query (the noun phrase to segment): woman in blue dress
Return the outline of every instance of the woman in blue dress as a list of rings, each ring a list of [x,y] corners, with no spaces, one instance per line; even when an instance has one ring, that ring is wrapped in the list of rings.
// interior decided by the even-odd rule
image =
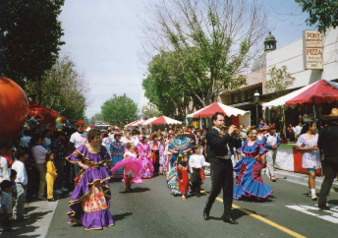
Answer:
[[[266,198],[271,195],[273,191],[268,185],[264,183],[261,176],[261,172],[262,168],[265,163],[265,154],[269,151],[263,146],[262,142],[257,139],[257,130],[249,130],[247,134],[249,138],[243,142],[242,147],[236,151],[241,154],[242,158],[235,166],[234,169],[236,172],[236,182],[234,186],[233,199],[239,199],[243,198],[243,196],[247,197]]]
[[[112,166],[110,167],[114,167],[116,164],[118,162],[123,160],[124,153],[125,147],[124,149],[124,144],[121,140],[120,142],[121,136],[120,134],[115,134],[114,137],[115,141],[113,141],[110,145],[110,149],[112,160]],[[124,175],[124,169],[122,168],[119,169],[113,172],[112,173],[111,177],[117,179],[122,179]]]
[[[191,146],[192,146],[189,138],[185,136],[184,137],[184,133],[183,129],[179,129],[177,133],[177,136],[172,138],[169,143],[168,151],[172,153],[172,154],[169,160],[168,171],[167,180],[169,189],[171,190],[173,195],[180,195],[181,193],[179,189],[179,186],[177,178],[177,158],[179,154],[189,153],[191,150]]]

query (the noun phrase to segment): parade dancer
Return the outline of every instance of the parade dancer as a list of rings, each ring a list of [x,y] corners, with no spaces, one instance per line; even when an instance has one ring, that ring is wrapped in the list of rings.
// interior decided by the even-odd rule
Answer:
[[[124,160],[120,161],[111,169],[113,172],[118,169],[124,167],[124,178],[122,181],[126,186],[126,192],[130,192],[131,190],[131,184],[135,183],[142,184],[143,182],[140,176],[140,174],[142,170],[142,163],[137,157],[136,153],[134,153],[134,147],[133,142],[130,142],[126,143],[125,147]]]
[[[186,154],[179,154],[178,157],[177,174],[177,178],[179,186],[179,189],[182,195],[182,199],[185,200],[186,200],[186,195],[189,191],[189,180],[190,180],[189,176],[189,172],[188,155]]]
[[[112,165],[111,167],[115,166],[118,162],[123,160],[124,150],[125,150],[123,142],[119,139],[121,139],[121,135],[117,133],[114,135],[114,139],[115,139],[110,145],[112,161]],[[123,168],[121,168],[117,170],[113,171],[111,177],[115,179],[122,179],[124,175],[124,171]]]
[[[154,170],[154,176],[158,176],[160,164],[159,163],[160,156],[159,155],[159,147],[160,143],[158,141],[158,135],[154,134],[153,134],[149,137],[153,140],[150,143],[150,147],[152,155],[152,159]]]
[[[140,142],[137,146],[139,157],[141,159],[143,168],[141,173],[141,177],[144,178],[151,178],[153,177],[154,169],[151,159],[151,150],[149,145],[147,142],[147,137],[143,136],[140,136],[139,138]]]
[[[261,171],[265,163],[265,155],[268,151],[257,137],[257,132],[255,129],[251,129],[247,132],[248,138],[237,151],[241,154],[242,158],[235,166],[234,169],[236,172],[236,181],[234,186],[233,199],[240,199],[248,197],[255,198],[262,198],[264,199],[271,195],[273,191],[268,185],[263,182],[261,175]]]
[[[88,132],[88,143],[81,146],[70,155],[66,159],[70,162],[78,165],[82,168],[79,173],[76,179],[76,186],[71,196],[68,206],[69,207],[67,213],[68,217],[68,222],[75,222],[83,225],[86,230],[103,229],[108,227],[114,225],[112,217],[109,210],[110,206],[109,200],[111,197],[108,181],[110,177],[104,165],[106,163],[110,161],[110,157],[105,147],[100,144],[100,131],[96,129],[93,129]]]

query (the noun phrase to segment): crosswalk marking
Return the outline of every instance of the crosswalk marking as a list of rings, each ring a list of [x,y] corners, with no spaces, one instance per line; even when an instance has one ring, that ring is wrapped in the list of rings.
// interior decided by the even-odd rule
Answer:
[[[338,206],[330,205],[330,210],[323,210],[321,211],[318,207],[314,206],[304,205],[288,205],[285,207],[307,214],[333,223],[338,224]]]

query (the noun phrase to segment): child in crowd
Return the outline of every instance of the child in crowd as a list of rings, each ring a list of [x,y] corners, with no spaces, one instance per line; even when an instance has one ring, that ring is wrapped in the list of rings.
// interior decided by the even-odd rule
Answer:
[[[126,186],[126,192],[131,192],[131,184],[134,183],[142,184],[143,182],[140,176],[140,174],[142,170],[142,164],[141,160],[138,159],[136,154],[134,151],[134,146],[133,142],[127,142],[125,145],[125,151],[123,160],[116,163],[116,165],[110,170],[113,172],[123,167],[124,167],[124,179],[121,181],[124,182]]]
[[[1,182],[1,201],[0,218],[1,226],[3,227],[3,231],[11,231],[11,222],[10,222],[12,215],[12,182],[8,180],[5,180]]]
[[[210,167],[210,164],[205,161],[205,157],[201,154],[201,147],[198,145],[194,145],[192,148],[193,153],[190,157],[189,163],[191,176],[192,178],[192,193],[197,195],[195,196],[200,197],[201,193],[200,194],[202,180],[203,181],[205,178],[203,168],[206,167]]]
[[[125,150],[124,159],[125,161],[128,157],[132,157],[136,158],[137,156],[135,152],[134,154],[134,144],[132,143],[127,143],[125,146]],[[132,177],[134,177],[132,170],[128,169],[130,170],[125,170],[125,178],[126,192],[130,192],[131,190],[131,183]]]
[[[159,170],[159,165],[160,167],[159,160],[159,146],[158,137],[157,135],[153,135],[152,137],[152,141],[149,143],[150,145],[151,150],[152,154],[152,159],[154,170],[154,176],[158,176]]]
[[[177,176],[179,187],[179,189],[182,194],[182,199],[185,200],[186,200],[186,194],[188,193],[189,189],[189,172],[188,155],[186,154],[182,155],[183,154],[178,155],[177,175]]]
[[[50,152],[49,151],[46,155],[46,159],[47,163],[46,165],[47,169],[46,175],[47,189],[47,200],[50,202],[55,200],[53,196],[53,188],[55,179],[57,176],[56,167],[55,169],[54,160],[54,153]]]
[[[25,166],[26,156],[26,154],[24,150],[20,149],[18,149],[17,154],[17,158],[13,164],[12,168],[12,172],[14,169],[17,173],[16,179],[15,179],[17,195],[17,199],[13,209],[13,220],[17,220],[19,221],[24,219],[24,206],[26,199],[26,189],[28,181],[28,178]]]
[[[15,205],[17,200],[17,196],[16,183],[15,181],[17,177],[17,174],[16,169],[15,171],[12,167],[11,171],[10,180],[12,183],[12,204],[14,208]]]
[[[166,175],[166,162],[165,149],[166,145],[165,144],[165,139],[163,135],[162,137],[160,137],[159,154],[160,159],[159,160],[160,164],[159,171],[161,174]]]

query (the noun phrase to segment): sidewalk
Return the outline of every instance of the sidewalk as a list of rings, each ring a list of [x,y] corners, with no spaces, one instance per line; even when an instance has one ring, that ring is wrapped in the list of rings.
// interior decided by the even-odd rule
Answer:
[[[276,169],[275,168],[275,173],[277,177],[277,179],[283,179],[287,181],[303,185],[308,186],[308,175],[306,174],[298,173],[287,171]],[[320,189],[323,181],[324,180],[324,176],[320,176],[319,178],[317,175],[316,180],[316,189]],[[331,192],[338,192],[338,181],[336,180],[335,180],[332,186]],[[267,176],[265,175],[261,174],[263,175],[261,176]]]
[[[49,228],[54,212],[57,206],[58,202],[49,202],[47,200],[43,201],[37,201],[31,202],[26,204],[25,208],[26,214],[26,220],[19,222],[13,222],[12,226],[13,232],[4,232],[1,237],[31,237],[29,238],[45,237]]]

